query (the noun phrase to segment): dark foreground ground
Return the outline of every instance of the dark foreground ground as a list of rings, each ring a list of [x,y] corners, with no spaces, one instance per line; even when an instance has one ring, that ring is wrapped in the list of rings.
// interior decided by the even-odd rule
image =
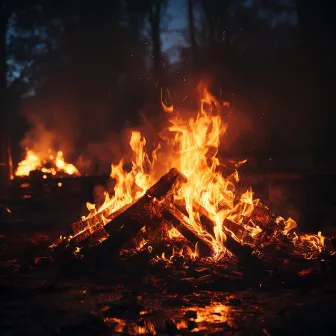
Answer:
[[[55,237],[59,235],[67,224],[77,217],[79,206],[71,204],[59,206],[55,203],[53,207],[24,206],[12,205],[7,211],[5,205],[2,206],[2,218],[0,236],[0,335],[134,335],[138,334],[177,335],[197,334],[202,335],[332,335],[336,324],[335,292],[335,271],[332,267],[319,274],[308,274],[293,278],[289,281],[280,277],[270,282],[245,281],[241,278],[224,278],[213,285],[206,281],[174,281],[179,276],[167,271],[167,276],[155,277],[151,271],[152,267],[145,262],[141,263],[125,259],[117,265],[113,263],[106,269],[94,269],[90,265],[62,264],[53,263],[45,265],[33,257],[45,249]]]

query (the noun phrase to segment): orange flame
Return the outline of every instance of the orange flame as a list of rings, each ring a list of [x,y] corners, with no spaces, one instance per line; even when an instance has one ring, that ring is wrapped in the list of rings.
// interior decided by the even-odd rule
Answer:
[[[35,153],[31,150],[28,150],[25,159],[20,162],[17,169],[15,173],[16,176],[29,176],[31,171],[40,171],[45,174],[50,174],[55,175],[58,173],[63,173],[65,174],[79,176],[80,174],[79,170],[72,164],[66,163],[64,159],[63,152],[58,150],[55,158],[53,154],[49,154],[48,160],[43,160]],[[50,163],[51,167],[47,169],[46,164]]]
[[[80,174],[77,168],[72,164],[66,163],[64,160],[63,152],[62,151],[58,151],[55,160],[55,164],[58,170],[60,171],[64,171],[66,174],[71,175],[80,175]]]
[[[237,169],[230,177],[225,177],[221,171],[221,164],[217,155],[220,144],[220,137],[225,133],[227,126],[223,121],[221,115],[221,104],[202,86],[198,87],[201,94],[200,109],[196,116],[185,120],[175,111],[173,106],[168,107],[162,102],[163,109],[171,115],[168,131],[171,136],[164,140],[168,151],[159,151],[166,146],[159,147],[152,153],[151,158],[145,152],[146,139],[137,131],[132,132],[130,144],[134,154],[132,169],[128,172],[123,169],[123,160],[116,165],[112,165],[111,177],[117,181],[112,198],[106,193],[105,203],[98,209],[93,205],[88,203],[89,217],[108,208],[111,214],[124,206],[132,203],[144,194],[147,189],[156,181],[155,175],[157,155],[162,155],[167,170],[174,167],[178,168],[187,178],[187,183],[181,185],[175,196],[175,201],[184,204],[188,215],[185,219],[191,230],[210,246],[212,247],[214,260],[220,258],[226,254],[230,255],[225,246],[228,233],[239,242],[244,242],[225,226],[225,220],[228,220],[243,228],[252,237],[257,237],[263,230],[251,220],[245,220],[250,217],[259,201],[253,198],[253,193],[251,187],[239,197],[235,187],[235,182],[239,181],[239,175]],[[284,224],[283,234],[289,236],[290,232],[293,244],[307,244],[315,251],[321,251],[324,244],[324,238],[321,233],[317,235],[305,235],[300,237],[292,231],[296,226],[296,222],[289,218]],[[195,203],[204,208],[207,212],[214,225],[212,234],[204,230],[200,223],[201,213],[195,207]],[[175,229],[171,229],[168,233],[169,238],[177,238],[181,234]],[[199,253],[189,251],[190,257],[195,258]],[[246,161],[235,163],[237,168]],[[160,259],[169,260],[163,254]]]
[[[33,151],[29,150],[28,150],[26,154],[26,155],[25,159],[20,162],[18,166],[17,170],[15,174],[17,176],[28,176],[31,171],[37,170],[41,168],[42,164],[41,160],[40,159]]]
[[[106,191],[105,196],[105,201],[102,206],[97,209],[94,204],[87,203],[87,207],[90,213],[86,218],[89,218],[93,216],[98,212],[109,210],[106,216],[118,210],[124,206],[132,203],[141,197],[154,182],[151,173],[152,169],[156,160],[156,151],[155,149],[152,155],[152,161],[144,149],[146,142],[145,138],[141,136],[140,132],[134,131],[131,136],[130,145],[134,153],[134,156],[132,162],[132,170],[128,172],[124,170],[124,161],[122,160],[116,165],[111,165],[111,177],[117,181],[114,190],[114,195],[111,197]]]

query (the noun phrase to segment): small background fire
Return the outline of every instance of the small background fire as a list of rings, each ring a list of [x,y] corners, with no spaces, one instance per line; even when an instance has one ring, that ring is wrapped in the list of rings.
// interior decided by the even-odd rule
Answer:
[[[51,176],[60,176],[60,177],[68,175],[73,176],[80,176],[79,170],[72,164],[66,163],[64,160],[63,152],[59,151],[54,155],[50,149],[47,158],[42,157],[42,158],[31,150],[27,150],[25,159],[18,163],[18,167],[14,175],[20,177],[24,176],[28,176],[32,173],[37,172],[41,172],[44,179],[45,179]]]

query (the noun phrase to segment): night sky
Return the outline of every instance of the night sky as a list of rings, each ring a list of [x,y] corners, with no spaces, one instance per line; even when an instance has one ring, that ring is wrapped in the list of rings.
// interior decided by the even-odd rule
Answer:
[[[168,57],[171,63],[177,62],[179,59],[179,49],[187,44],[185,33],[187,26],[187,15],[186,0],[170,0],[169,5],[163,18],[162,25],[162,32],[161,36],[162,40],[162,47],[163,51]],[[9,74],[8,81],[10,83],[16,78],[20,77],[20,71],[23,66],[16,64],[14,68],[18,69],[11,74]],[[10,34],[14,31],[10,27],[9,34]],[[11,63],[12,59],[7,62]]]
[[[184,47],[187,43],[187,0],[170,0],[162,21],[162,31],[161,35],[163,52],[168,56],[170,63],[178,62],[181,47]],[[277,16],[275,20],[269,17],[272,25],[280,23],[282,21],[286,21],[296,25],[297,22],[296,13],[284,13]],[[17,71],[14,72],[8,79],[10,83],[15,77],[20,77],[20,66],[16,64]],[[282,0],[282,4],[290,5],[290,0]],[[245,5],[250,6],[253,0],[246,0]],[[266,12],[262,12],[260,16],[270,15]],[[149,35],[149,33],[145,31],[145,35]],[[197,20],[197,13],[195,13],[196,18]],[[11,33],[11,28],[8,32]]]
[[[187,14],[186,1],[176,0],[170,0],[169,6],[167,10],[167,14],[163,22],[162,37],[162,48],[165,53],[169,56],[170,62],[174,62],[178,61],[179,57],[179,51],[180,47],[186,44],[185,34],[183,34],[187,27]]]

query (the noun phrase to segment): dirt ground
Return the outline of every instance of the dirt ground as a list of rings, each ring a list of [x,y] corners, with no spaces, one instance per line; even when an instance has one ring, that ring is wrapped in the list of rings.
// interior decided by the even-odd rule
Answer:
[[[175,281],[178,276],[168,272],[159,278],[153,273],[149,265],[125,259],[117,265],[111,264],[108,269],[95,269],[72,263],[60,265],[56,263],[46,263],[34,257],[44,250],[72,219],[76,214],[65,208],[61,214],[57,207],[44,211],[47,215],[38,217],[33,210],[28,216],[25,209],[17,207],[15,215],[5,217],[1,224],[0,239],[0,335],[135,335],[139,334],[158,335],[314,335],[322,334],[331,335],[335,325],[336,310],[335,305],[335,269],[331,268],[324,273],[299,277],[287,282],[285,277],[276,281],[259,283],[234,278],[217,281],[216,285],[210,283],[204,285],[199,282]]]

